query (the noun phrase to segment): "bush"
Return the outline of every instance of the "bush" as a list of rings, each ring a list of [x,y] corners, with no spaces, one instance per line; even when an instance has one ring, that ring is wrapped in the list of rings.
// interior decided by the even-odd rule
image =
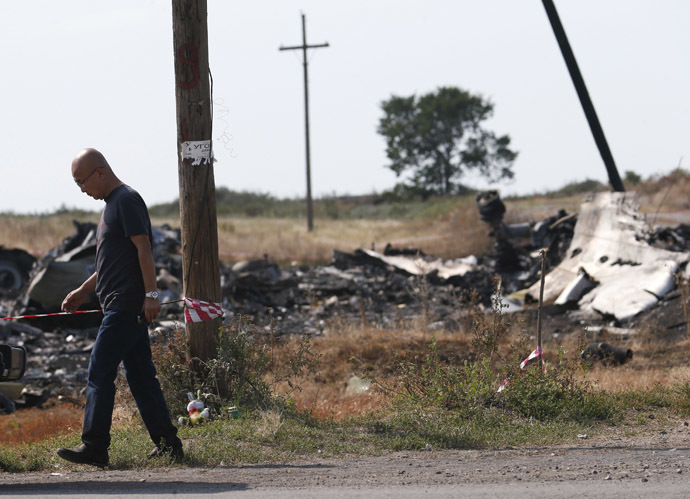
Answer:
[[[568,366],[561,357],[558,366],[543,370],[536,364],[514,373],[509,379],[505,389],[500,393],[504,408],[518,415],[542,421],[551,421],[555,420],[585,422],[612,420],[617,411],[606,394],[595,392],[586,383],[575,381],[573,368]]]
[[[499,345],[508,332],[510,325],[506,318],[500,299],[494,298],[490,312],[485,313],[476,306],[473,317],[473,338],[474,360],[457,365],[441,359],[435,339],[429,344],[429,352],[424,358],[405,361],[398,359],[396,369],[397,386],[386,389],[397,392],[399,407],[406,411],[417,408],[427,409],[432,408],[461,412],[473,417],[498,407],[510,416],[518,418],[531,418],[542,421],[555,421],[590,422],[596,420],[611,420],[617,412],[606,394],[594,392],[588,384],[577,380],[576,374],[580,363],[566,361],[563,349],[559,350],[558,363],[548,369],[541,369],[538,365],[530,366],[523,370],[519,366],[527,341],[512,346],[513,354],[506,364],[498,354]],[[502,384],[505,389],[497,390]]]
[[[676,410],[681,414],[685,416],[690,415],[690,381],[687,381],[680,383],[673,388],[674,401],[673,405]]]
[[[314,198],[312,206],[314,218],[320,219],[414,219],[422,217],[436,217],[447,213],[457,206],[461,196],[469,196],[473,191],[467,189],[452,196],[430,196],[400,195],[389,192],[380,195],[374,194],[352,196],[332,194]],[[219,217],[249,217],[285,218],[292,219],[306,217],[307,209],[306,198],[277,198],[268,194],[248,192],[232,191],[224,187],[217,187],[216,192],[216,212]],[[154,205],[148,208],[151,216],[160,218],[179,217],[179,199],[171,202]]]
[[[437,407],[449,410],[471,410],[491,404],[496,384],[496,375],[491,368],[486,358],[480,362],[465,362],[460,367],[440,360],[437,343],[433,340],[429,347],[429,352],[421,363],[398,360],[397,373],[398,385],[395,389],[398,393],[398,401],[402,407]]]
[[[220,327],[217,339],[217,353],[215,358],[205,362],[190,358],[183,330],[178,328],[166,344],[153,344],[160,382],[170,409],[173,414],[186,412],[187,394],[200,392],[206,405],[219,414],[225,406],[233,405],[247,409],[284,409],[291,406],[290,394],[301,389],[299,381],[316,370],[319,359],[311,350],[311,335],[303,335],[294,351],[289,352],[287,359],[280,363],[276,362],[275,353],[279,341],[272,333],[266,334],[261,332],[244,318],[238,318],[230,324]],[[285,383],[289,388],[281,394],[276,392],[277,386]]]
[[[186,414],[187,392],[196,392],[195,388],[198,384],[198,377],[190,365],[190,356],[184,328],[181,326],[174,329],[171,335],[167,338],[156,337],[152,339],[151,346],[154,363],[157,369],[158,378],[169,409],[172,415],[179,414]],[[125,390],[120,393],[127,393]]]
[[[601,192],[609,190],[608,186],[596,180],[586,179],[587,180],[570,182],[563,187],[557,190],[548,192],[544,195],[549,198],[558,198],[567,197],[580,194],[586,194],[594,192]]]
[[[625,182],[633,186],[634,186],[641,183],[642,181],[642,177],[638,174],[635,172],[631,170],[626,170],[624,174],[624,182]]]

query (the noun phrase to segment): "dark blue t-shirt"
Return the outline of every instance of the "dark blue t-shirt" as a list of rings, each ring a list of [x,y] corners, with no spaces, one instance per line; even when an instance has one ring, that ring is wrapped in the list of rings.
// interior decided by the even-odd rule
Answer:
[[[151,242],[153,241],[150,220],[146,206],[140,195],[132,188],[123,184],[112,191],[105,200],[106,205],[98,225],[96,262],[97,282],[96,292],[103,310],[115,310],[140,311],[144,300],[145,290],[136,247],[129,237],[144,234],[148,235]]]

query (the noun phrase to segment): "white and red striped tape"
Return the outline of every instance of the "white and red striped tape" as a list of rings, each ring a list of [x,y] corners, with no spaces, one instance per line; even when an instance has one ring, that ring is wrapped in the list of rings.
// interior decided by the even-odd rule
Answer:
[[[0,320],[10,320],[17,319],[34,318],[56,316],[65,315],[82,314],[89,313],[102,312],[102,310],[79,310],[72,312],[64,312],[54,313],[38,314],[18,316],[10,317],[6,317],[0,318]]]
[[[524,360],[521,362],[520,367],[522,370],[526,366],[529,361],[537,357],[541,357],[543,360],[543,353],[541,347],[539,346]]]
[[[225,316],[220,303],[208,302],[196,299],[188,298],[184,298],[185,307],[185,323],[208,321]]]
[[[522,370],[528,363],[528,362],[535,358],[540,357],[543,361],[543,351],[539,345],[526,359],[521,362],[520,367]],[[501,392],[505,390],[509,383],[509,379],[505,379],[496,392]],[[545,371],[545,366],[544,369]]]
[[[184,301],[185,307],[185,322],[190,323],[208,321],[225,316],[220,303],[208,302],[191,298],[182,298],[184,299],[175,301]],[[79,310],[72,312],[64,312],[26,315],[0,318],[0,320],[9,320],[69,315],[103,312],[100,309],[98,310]],[[175,302],[165,302],[160,305],[164,305]]]

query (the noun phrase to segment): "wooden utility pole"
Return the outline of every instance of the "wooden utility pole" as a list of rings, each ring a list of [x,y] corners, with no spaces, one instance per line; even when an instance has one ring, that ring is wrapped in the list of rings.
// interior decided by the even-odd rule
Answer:
[[[299,49],[303,51],[304,94],[305,114],[306,157],[307,205],[307,219],[308,231],[313,231],[313,211],[311,189],[311,175],[310,152],[309,112],[308,85],[308,70],[307,49],[312,48],[320,48],[330,46],[327,42],[322,44],[312,45],[308,45],[306,39],[306,27],[305,14],[302,15],[303,44],[299,46],[281,47],[279,49],[280,51],[287,50],[294,50]]]
[[[178,168],[182,250],[182,264],[184,297],[217,303],[221,301],[218,255],[218,242],[212,148],[212,126],[210,80],[208,56],[207,0],[173,0],[173,31],[177,125]],[[185,324],[191,355],[205,361],[215,356],[216,336],[221,320],[217,319],[211,321]]]

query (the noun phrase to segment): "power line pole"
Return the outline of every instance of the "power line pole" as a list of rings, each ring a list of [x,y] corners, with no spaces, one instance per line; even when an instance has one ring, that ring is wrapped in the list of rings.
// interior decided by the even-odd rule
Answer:
[[[301,49],[303,53],[304,92],[305,116],[306,155],[307,205],[307,217],[308,231],[313,231],[313,211],[311,189],[311,175],[310,152],[309,112],[308,87],[308,70],[307,49],[312,48],[320,48],[330,46],[327,42],[322,44],[308,45],[306,39],[306,26],[305,15],[302,13],[303,44],[299,46],[281,47],[279,49],[280,51]]]
[[[542,0],[546,12],[577,93],[595,141],[605,165],[611,186],[615,192],[625,192],[625,189],[603,131],[579,68],[554,4],[552,0]]]
[[[182,263],[184,296],[211,302],[221,302],[217,225],[212,146],[211,86],[208,57],[207,0],[172,0],[177,130],[179,190],[182,248]],[[220,319],[211,321],[185,324],[191,356],[205,361],[216,356],[216,334],[220,324]]]

